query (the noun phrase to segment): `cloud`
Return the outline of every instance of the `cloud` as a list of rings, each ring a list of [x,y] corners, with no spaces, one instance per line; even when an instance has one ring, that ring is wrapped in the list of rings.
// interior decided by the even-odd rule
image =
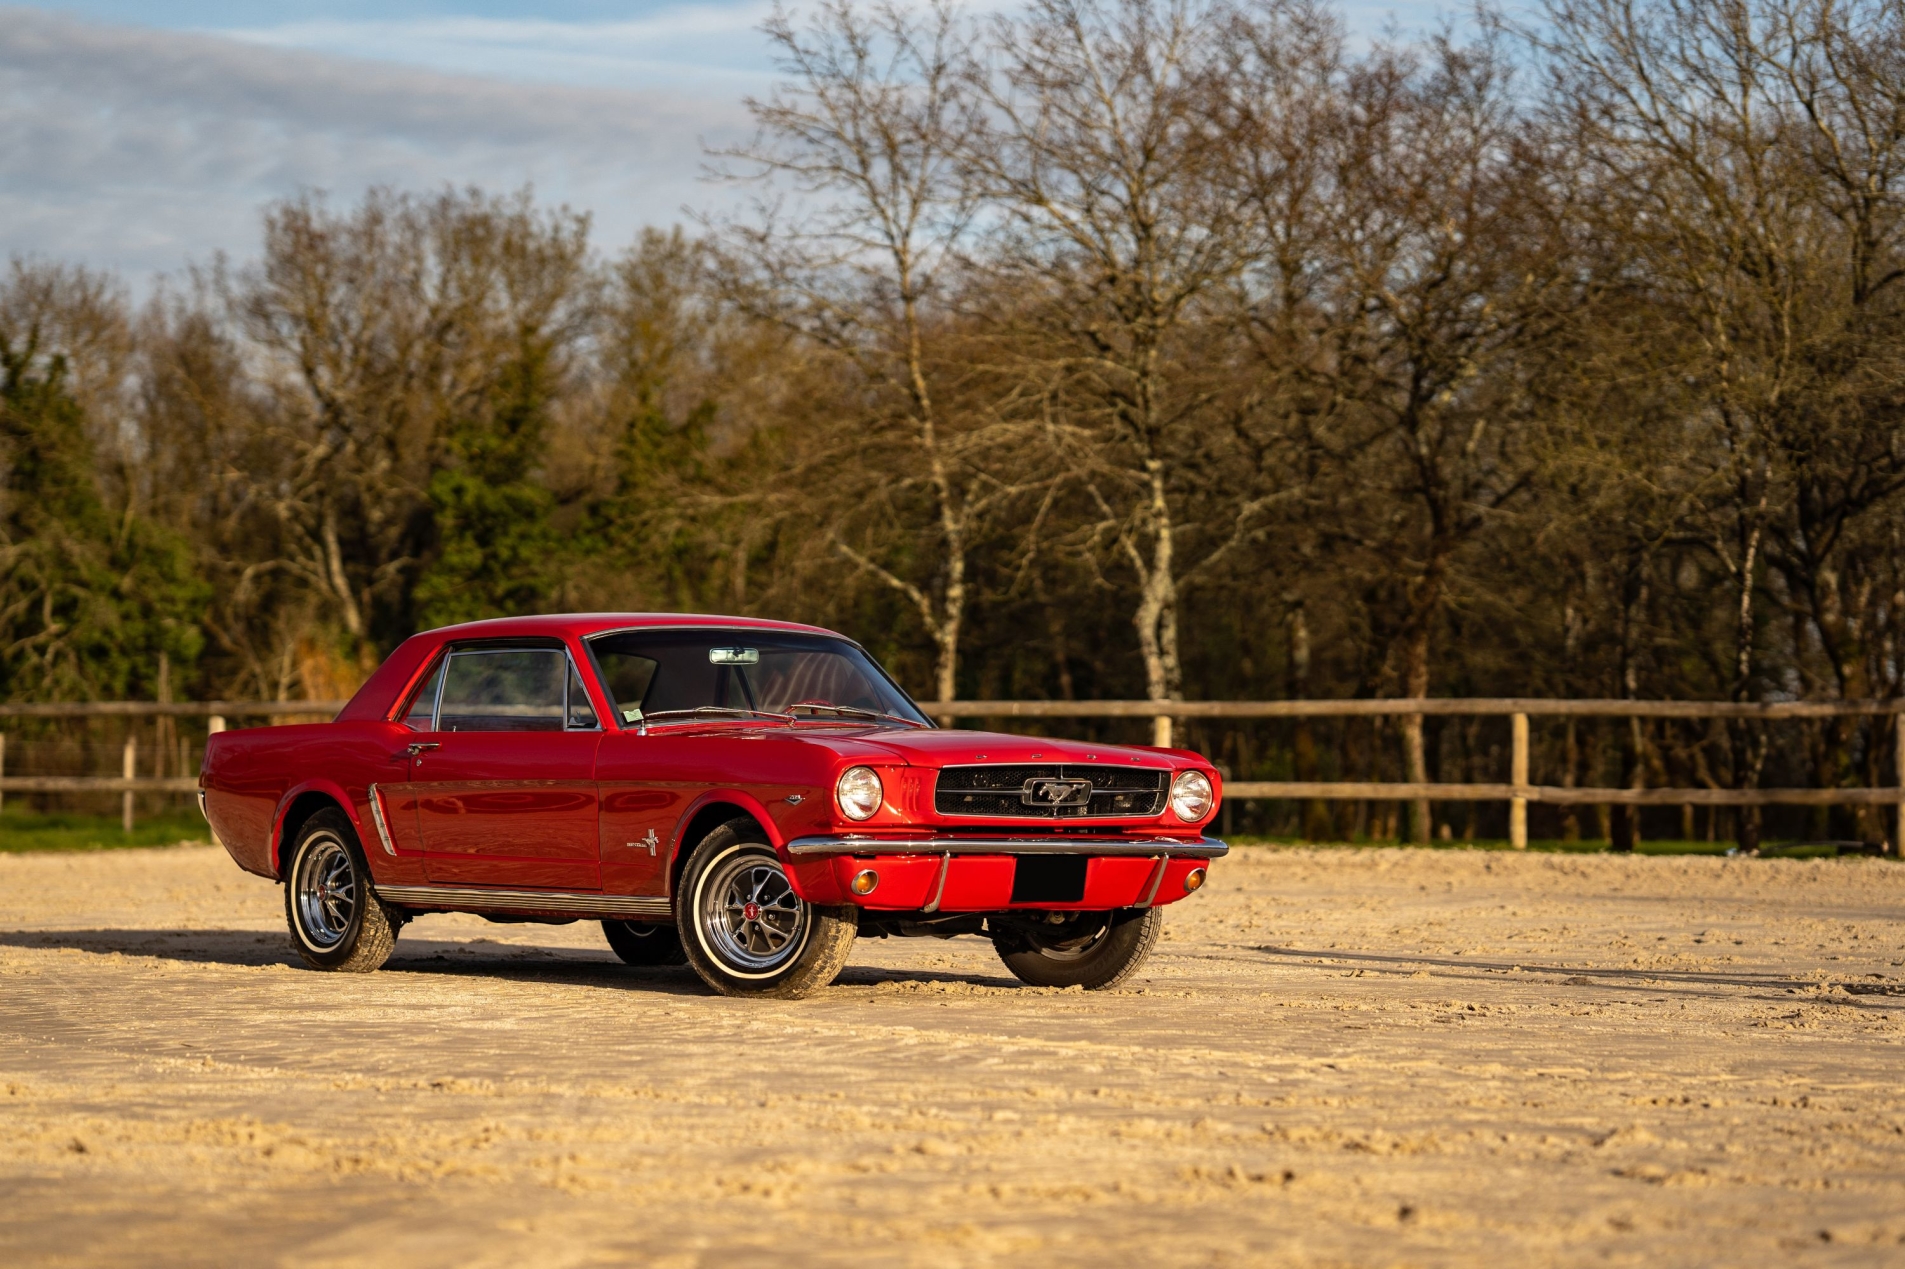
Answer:
[[[30,252],[142,273],[173,268],[222,248],[242,257],[255,248],[260,205],[315,186],[346,202],[376,183],[418,189],[472,183],[500,191],[533,181],[541,198],[595,212],[599,243],[616,247],[644,223],[677,222],[681,204],[713,202],[721,193],[698,182],[703,140],[719,145],[743,134],[747,122],[738,91],[726,84],[701,92],[527,83],[469,76],[212,36],[85,23],[32,10],[0,9],[0,193],[0,252]]]
[[[438,70],[511,79],[621,87],[637,82],[649,87],[672,85],[703,93],[720,84],[736,94],[758,90],[771,70],[768,48],[758,29],[772,12],[772,0],[726,0],[666,7],[638,19],[608,22],[454,16],[367,20],[331,18],[219,29],[214,33],[264,45],[402,62]]]

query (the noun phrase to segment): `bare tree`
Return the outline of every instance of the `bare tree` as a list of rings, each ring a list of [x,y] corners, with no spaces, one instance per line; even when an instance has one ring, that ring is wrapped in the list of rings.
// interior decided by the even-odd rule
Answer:
[[[314,197],[279,205],[267,213],[264,260],[239,278],[232,299],[248,336],[271,359],[272,425],[284,467],[249,493],[271,507],[285,529],[287,550],[273,562],[320,594],[360,657],[372,654],[374,603],[404,593],[429,529],[421,514],[431,473],[443,462],[445,431],[455,418],[482,412],[499,379],[534,345],[559,348],[586,328],[587,219],[565,212],[537,213],[525,194],[508,199],[450,192],[424,201],[376,191],[351,215],[330,214]]]
[[[992,42],[999,63],[981,83],[990,109],[987,129],[970,149],[971,166],[998,211],[989,261],[1019,323],[1031,323],[1029,338],[1003,330],[1027,356],[1028,370],[1060,404],[1079,479],[1096,514],[1091,540],[1106,543],[1137,580],[1132,618],[1150,700],[1180,699],[1183,688],[1180,600],[1188,578],[1243,540],[1256,507],[1247,501],[1214,525],[1198,525],[1184,503],[1190,485],[1218,485],[1228,446],[1211,423],[1212,386],[1198,370],[1198,308],[1239,277],[1253,252],[1249,217],[1227,186],[1222,83],[1228,10],[1187,0],[1037,0],[1022,17],[998,19]],[[1169,737],[1169,720],[1160,720],[1159,740]]]
[[[847,0],[829,0],[802,26],[778,9],[765,28],[789,81],[767,99],[748,102],[761,131],[753,144],[725,155],[750,165],[740,176],[790,183],[795,206],[762,199],[751,222],[723,225],[725,248],[740,271],[735,295],[849,363],[866,388],[866,406],[816,474],[847,506],[830,527],[832,552],[905,597],[934,643],[936,698],[955,699],[962,636],[972,595],[971,554],[989,519],[1025,487],[1024,470],[1000,476],[1022,432],[993,401],[973,400],[955,344],[958,255],[980,203],[961,161],[978,126],[964,23],[952,6],[937,2],[919,13],[887,2],[859,10]],[[918,523],[904,502],[915,491],[923,494],[926,522]]]
[[[1671,0],[1643,7],[1626,0],[1574,0],[1549,6],[1547,26],[1531,37],[1549,58],[1553,110],[1575,133],[1574,151],[1592,168],[1602,226],[1661,319],[1638,360],[1656,373],[1697,384],[1698,423],[1711,438],[1712,496],[1704,512],[1709,548],[1731,577],[1736,597],[1734,699],[1745,699],[1771,685],[1756,660],[1756,596],[1765,589],[1764,564],[1778,573],[1780,602],[1795,606],[1800,648],[1817,639],[1834,695],[1868,695],[1866,635],[1845,590],[1844,543],[1857,520],[1905,490],[1905,435],[1899,428],[1901,231],[1897,186],[1905,164],[1905,20],[1895,4],[1802,0],[1738,0],[1698,5]],[[1741,727],[1734,779],[1754,784],[1765,745],[1755,729]],[[1756,819],[1742,817],[1742,841],[1756,841]],[[1829,764],[1844,769],[1849,732]]]

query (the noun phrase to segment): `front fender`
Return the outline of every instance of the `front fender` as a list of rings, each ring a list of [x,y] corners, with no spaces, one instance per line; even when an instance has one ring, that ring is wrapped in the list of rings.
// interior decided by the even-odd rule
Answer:
[[[786,849],[786,837],[760,798],[753,794],[736,788],[716,788],[704,790],[689,802],[679,816],[671,835],[672,841],[666,874],[669,892],[672,894],[681,861],[690,845],[687,835],[694,822],[708,807],[718,804],[727,804],[737,807],[756,820],[768,838],[768,842],[785,864],[789,859]]]

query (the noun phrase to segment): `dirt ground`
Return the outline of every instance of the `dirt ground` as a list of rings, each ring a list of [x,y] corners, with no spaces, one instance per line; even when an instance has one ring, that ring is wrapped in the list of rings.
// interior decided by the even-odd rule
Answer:
[[[800,1003],[736,1001],[706,995],[687,971],[631,971],[614,962],[595,926],[502,926],[463,916],[425,917],[409,927],[384,973],[344,977],[293,967],[275,886],[241,874],[213,848],[0,858],[0,1262],[9,1265],[872,1265],[1901,1264],[1905,1250],[1905,867],[1885,862],[1526,856],[1461,851],[1241,849],[1217,866],[1207,892],[1172,908],[1160,951],[1131,988],[1108,994],[1019,988],[980,941],[863,940],[840,984]]]

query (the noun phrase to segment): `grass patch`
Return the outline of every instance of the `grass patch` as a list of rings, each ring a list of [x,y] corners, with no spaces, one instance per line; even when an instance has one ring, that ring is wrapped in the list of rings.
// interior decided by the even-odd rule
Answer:
[[[63,813],[42,814],[10,811],[0,812],[0,853],[83,851],[133,847],[169,846],[184,842],[211,843],[210,831],[203,818],[194,811],[180,811],[138,818],[131,834],[124,832],[119,817]]]

